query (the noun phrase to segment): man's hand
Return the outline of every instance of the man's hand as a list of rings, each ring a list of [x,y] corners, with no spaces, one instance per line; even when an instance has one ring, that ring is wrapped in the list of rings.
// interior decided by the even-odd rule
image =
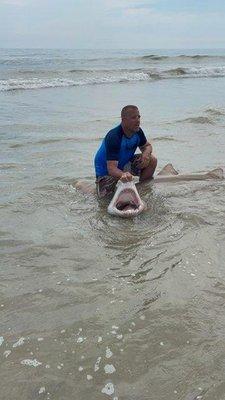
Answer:
[[[120,179],[123,183],[132,181],[133,179],[133,175],[129,172],[124,172],[121,177]]]

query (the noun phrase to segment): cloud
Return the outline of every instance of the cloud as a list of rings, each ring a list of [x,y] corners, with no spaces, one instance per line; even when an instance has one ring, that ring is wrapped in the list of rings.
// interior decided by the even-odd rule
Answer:
[[[214,9],[210,0],[160,0],[91,0],[91,2],[80,0],[33,0],[0,0],[0,35],[5,47],[38,47],[93,48],[147,48],[206,47],[222,47],[225,34],[224,13],[218,10],[220,0],[214,0]]]
[[[109,10],[117,9],[121,11],[124,10],[134,8],[134,9],[145,8],[150,8],[152,5],[157,3],[157,0],[150,0],[147,2],[140,1],[136,0],[103,0],[102,3],[103,7],[107,8]]]

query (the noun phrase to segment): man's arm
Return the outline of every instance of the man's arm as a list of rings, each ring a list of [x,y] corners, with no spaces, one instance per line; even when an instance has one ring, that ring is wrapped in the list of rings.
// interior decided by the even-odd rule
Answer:
[[[123,182],[130,181],[133,179],[132,174],[128,172],[124,172],[118,168],[118,161],[114,160],[108,160],[107,162],[107,166],[109,174],[109,175],[122,180]]]
[[[152,151],[152,145],[147,141],[144,146],[141,146],[140,149],[142,153],[142,155],[145,154],[151,155]]]
[[[117,132],[115,135],[115,131],[110,131],[106,137],[105,141],[106,151],[107,163],[107,167],[109,175],[119,180],[120,178],[123,182],[127,181],[131,181],[132,179],[132,175],[128,172],[124,173],[123,171],[118,168],[118,162],[120,149],[122,138],[122,134],[120,135],[119,136]]]

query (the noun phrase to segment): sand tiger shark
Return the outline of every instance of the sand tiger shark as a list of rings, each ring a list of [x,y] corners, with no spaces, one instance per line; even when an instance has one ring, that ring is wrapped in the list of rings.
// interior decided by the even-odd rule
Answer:
[[[142,212],[146,207],[145,203],[141,199],[134,181],[128,182],[123,182],[119,180],[117,184],[116,190],[111,201],[107,209],[108,213],[112,215],[118,216],[126,218],[134,217]],[[223,168],[217,168],[205,173],[179,174],[174,168],[172,164],[167,164],[150,182],[151,184],[169,182],[176,182],[200,180],[219,179],[224,179]],[[75,185],[76,188],[84,193],[89,194],[95,194],[95,189],[94,185],[83,181],[78,181]]]

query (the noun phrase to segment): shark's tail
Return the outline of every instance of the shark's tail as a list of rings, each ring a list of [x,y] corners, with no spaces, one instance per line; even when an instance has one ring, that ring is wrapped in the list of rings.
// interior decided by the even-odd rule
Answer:
[[[92,194],[92,195],[96,194],[96,189],[93,181],[81,180],[79,180],[75,182],[73,186],[84,194]]]
[[[160,172],[156,175],[178,175],[178,173],[175,169],[171,163],[168,163],[168,164],[164,166],[162,170],[160,170]]]

